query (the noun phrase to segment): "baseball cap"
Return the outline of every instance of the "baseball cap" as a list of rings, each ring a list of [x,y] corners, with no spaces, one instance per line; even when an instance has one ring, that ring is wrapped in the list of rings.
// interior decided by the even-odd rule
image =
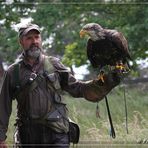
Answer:
[[[37,32],[41,33],[39,26],[35,24],[26,24],[26,25],[19,28],[19,30],[18,34],[19,38],[20,38],[28,33],[29,31],[34,30],[39,31]]]

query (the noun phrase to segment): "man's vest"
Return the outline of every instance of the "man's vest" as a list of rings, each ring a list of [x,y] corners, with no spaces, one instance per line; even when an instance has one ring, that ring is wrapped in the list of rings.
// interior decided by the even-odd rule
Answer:
[[[50,57],[45,57],[43,62],[44,67],[44,71],[42,75],[43,76],[42,79],[43,78],[47,79],[49,89],[54,92],[54,97],[52,101],[53,109],[45,115],[45,117],[37,121],[38,122],[44,124],[45,124],[57,132],[59,132],[59,133],[64,131],[65,133],[69,132],[70,137],[70,141],[74,143],[78,143],[79,139],[79,133],[80,133],[78,125],[73,122],[70,121],[68,117],[67,112],[66,104],[63,103],[61,97],[61,96],[58,91],[58,90],[60,87],[60,82],[56,80],[56,81],[53,80],[54,72],[55,72],[55,68],[52,61],[54,57]],[[24,86],[20,87],[20,83],[19,76],[20,66],[22,61],[20,59],[20,61],[14,64],[14,71],[13,76],[15,92],[14,94],[14,98],[17,97],[20,99],[19,96],[21,93],[25,93],[26,92],[31,91],[37,87],[41,81],[41,78],[40,76],[36,75],[32,76],[30,79]],[[22,106],[23,106],[25,102],[23,99],[21,102]]]
[[[39,122],[44,122],[45,120],[45,124],[49,124],[50,128],[54,129],[55,131],[59,132],[63,131],[67,133],[69,130],[69,125],[68,121],[66,104],[65,104],[61,101],[61,97],[59,93],[58,92],[59,87],[60,89],[60,85],[59,81],[51,81],[53,80],[52,78],[54,74],[55,69],[52,63],[52,58],[54,57],[45,57],[43,63],[44,61],[44,71],[42,75],[35,74],[31,76],[27,83],[22,86],[20,86],[19,74],[20,64],[21,66],[21,61],[17,62],[14,66],[14,73],[13,75],[15,92],[14,94],[14,98],[20,99],[22,98],[18,96],[24,95],[25,93],[33,91],[42,81],[42,79],[46,79],[47,81],[48,88],[54,93],[54,97],[52,99],[51,97],[52,105],[52,110],[48,113],[44,116],[46,117],[41,118]],[[23,108],[25,101],[26,103],[27,98],[24,100],[18,101],[23,105],[21,105]],[[20,108],[21,110],[21,107]]]

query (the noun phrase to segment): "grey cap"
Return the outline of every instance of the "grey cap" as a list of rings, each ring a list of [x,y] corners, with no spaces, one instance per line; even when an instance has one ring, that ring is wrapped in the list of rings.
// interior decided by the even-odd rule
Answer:
[[[18,34],[19,38],[20,38],[28,33],[29,31],[34,30],[39,31],[37,32],[41,33],[39,26],[35,24],[27,24],[27,25],[20,27],[19,30]]]

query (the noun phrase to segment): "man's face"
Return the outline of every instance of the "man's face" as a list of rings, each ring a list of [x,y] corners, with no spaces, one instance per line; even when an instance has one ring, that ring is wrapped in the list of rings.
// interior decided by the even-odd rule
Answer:
[[[25,36],[24,36],[20,39],[20,43],[24,51],[26,56],[33,58],[35,58],[39,57],[40,54],[42,49],[42,41],[41,36],[38,31],[34,30],[29,31]]]

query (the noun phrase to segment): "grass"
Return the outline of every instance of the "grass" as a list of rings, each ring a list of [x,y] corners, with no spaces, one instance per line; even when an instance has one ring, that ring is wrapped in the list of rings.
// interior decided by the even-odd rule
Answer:
[[[123,89],[122,87],[118,87],[112,91],[108,96],[108,99],[112,117],[113,122],[116,133],[116,138],[112,139],[109,134],[110,128],[109,129],[110,126],[108,121],[108,117],[106,109],[105,100],[103,100],[99,102],[99,106],[100,114],[101,118],[96,118],[95,111],[96,113],[96,103],[89,102],[82,98],[73,98],[68,95],[65,95],[65,101],[67,105],[69,111],[69,115],[72,120],[79,124],[81,132],[80,138],[80,142],[78,146],[79,147],[93,147],[93,148],[99,144],[100,148],[101,147],[107,146],[112,147],[120,145],[123,147],[123,143],[127,147],[131,147],[131,145],[135,147],[141,147],[144,145],[139,145],[139,143],[144,143],[145,139],[147,140],[148,136],[148,116],[147,112],[148,106],[147,95],[148,97],[148,92],[140,91],[136,89],[137,88],[133,89],[126,88],[126,94],[128,114],[128,127],[129,131],[128,135],[126,132],[125,125],[125,110],[123,94]],[[10,119],[10,121],[9,125],[7,143],[12,144],[13,139],[12,138],[14,127],[13,125],[15,121],[16,102],[14,102],[13,105],[13,113]]]

